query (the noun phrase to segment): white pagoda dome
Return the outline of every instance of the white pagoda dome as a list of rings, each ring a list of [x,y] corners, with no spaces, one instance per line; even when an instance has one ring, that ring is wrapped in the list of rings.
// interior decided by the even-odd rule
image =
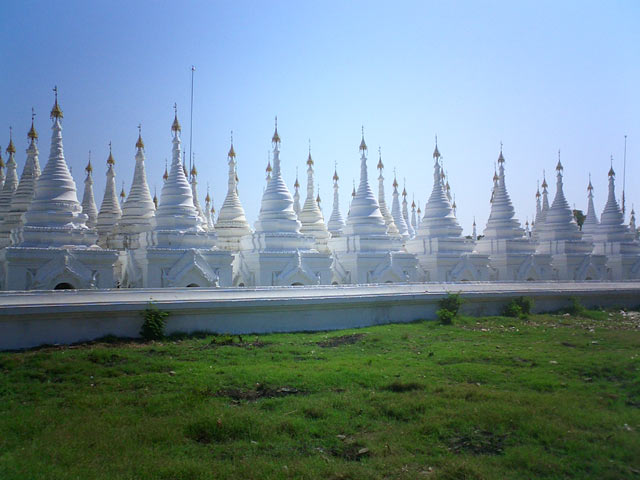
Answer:
[[[109,155],[107,162],[106,184],[103,198],[98,215],[97,220],[96,228],[98,235],[98,244],[105,248],[110,246],[110,238],[113,234],[116,226],[122,214],[117,192],[115,177],[115,161],[112,154],[110,142],[109,147]]]
[[[337,173],[337,164],[335,165],[333,179],[333,189],[334,191],[332,212],[327,225],[329,231],[332,237],[342,236],[345,225],[345,223],[340,211],[339,200],[339,187],[338,185],[339,177]]]

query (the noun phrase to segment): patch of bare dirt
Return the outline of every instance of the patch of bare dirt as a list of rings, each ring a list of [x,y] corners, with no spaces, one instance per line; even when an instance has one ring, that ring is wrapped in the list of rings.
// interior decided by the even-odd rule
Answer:
[[[352,334],[334,337],[318,342],[317,341],[317,345],[324,348],[331,347],[336,347],[344,345],[349,345],[354,344],[361,340],[365,337],[365,333],[359,333],[357,334]]]

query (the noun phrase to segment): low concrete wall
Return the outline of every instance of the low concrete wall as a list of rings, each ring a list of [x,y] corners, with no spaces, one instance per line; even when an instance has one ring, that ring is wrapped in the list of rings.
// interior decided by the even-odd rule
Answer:
[[[204,331],[223,333],[260,333],[342,329],[397,322],[408,322],[421,319],[435,319],[438,301],[450,292],[459,292],[464,299],[463,313],[471,315],[494,315],[500,313],[508,301],[523,294],[535,300],[535,311],[553,311],[568,305],[570,297],[578,297],[584,306],[607,306],[634,307],[640,305],[640,282],[584,283],[541,282],[529,283],[400,284],[355,286],[274,287],[224,289],[206,288],[92,290],[33,292],[0,292],[0,350],[27,348],[45,344],[65,344],[91,340],[105,336],[137,337],[142,323],[142,312],[152,303],[159,309],[169,312],[167,333]]]

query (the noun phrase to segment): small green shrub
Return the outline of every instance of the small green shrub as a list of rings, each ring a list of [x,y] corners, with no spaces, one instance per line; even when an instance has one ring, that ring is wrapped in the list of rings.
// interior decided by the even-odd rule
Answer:
[[[442,324],[445,325],[450,325],[454,322],[453,321],[456,316],[454,313],[448,310],[444,309],[439,309],[436,313],[438,321]]]
[[[530,315],[534,302],[531,297],[525,297],[521,296],[514,299],[506,305],[503,311],[503,315],[505,316],[517,318],[526,318]]]
[[[458,314],[460,308],[464,301],[460,297],[460,293],[448,293],[447,297],[441,299],[438,303],[440,309],[449,310],[447,311],[452,312],[454,317]]]
[[[159,310],[150,303],[149,307],[142,312],[144,319],[140,332],[141,337],[146,340],[156,340],[164,338],[165,334],[164,330],[166,323],[166,317],[168,316],[168,312]]]
[[[439,308],[436,313],[439,322],[444,325],[451,325],[456,317],[463,302],[459,293],[454,294],[450,292],[445,298],[441,299],[438,303]]]
[[[572,315],[582,315],[586,312],[586,308],[581,304],[580,300],[576,297],[573,296],[569,298],[570,305],[563,311]]]

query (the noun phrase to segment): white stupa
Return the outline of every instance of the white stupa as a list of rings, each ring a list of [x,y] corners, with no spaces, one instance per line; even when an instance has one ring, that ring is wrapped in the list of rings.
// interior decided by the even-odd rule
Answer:
[[[550,207],[548,199],[548,185],[546,179],[546,175],[543,170],[542,196],[542,205],[541,209],[537,212],[532,233],[532,237],[537,240],[539,230],[545,222],[546,216]]]
[[[222,249],[237,253],[240,249],[240,240],[243,236],[251,234],[251,228],[246,218],[244,209],[239,199],[237,187],[237,170],[236,155],[232,140],[228,155],[228,190],[222,206],[221,207],[215,227],[218,238],[218,247]]]
[[[411,224],[409,213],[407,197],[406,186],[403,186],[403,190],[402,195],[403,199],[402,202],[402,216],[404,220],[407,227],[407,231],[409,238],[413,238],[415,234],[415,230]]]
[[[483,236],[476,244],[476,252],[484,255],[488,255],[491,269],[491,279],[501,281],[517,281],[540,280],[548,278],[551,272],[550,264],[551,260],[549,255],[535,254],[535,243],[524,236],[524,232],[515,216],[514,209],[506,188],[504,164],[505,160],[501,149],[498,160],[499,166],[498,178],[494,188],[490,214]]]
[[[604,278],[604,266],[605,258],[600,255],[592,255],[593,245],[590,241],[584,240],[563,192],[563,167],[559,157],[556,169],[557,175],[556,194],[552,204],[546,214],[544,222],[537,231],[537,253],[551,255],[552,274],[550,278],[554,280],[598,280]]]
[[[421,281],[483,281],[489,279],[488,260],[488,255],[473,253],[475,242],[462,237],[462,229],[453,212],[452,206],[448,199],[441,175],[440,153],[436,145],[433,155],[434,162],[433,185],[431,194],[426,204],[423,216],[418,227],[414,238],[407,242],[407,251],[416,255],[420,266]]]
[[[193,202],[197,212],[200,224],[204,230],[208,231],[207,221],[202,208],[199,201],[197,189],[197,176],[198,174],[194,159],[191,171],[190,172],[190,181],[192,192]]]
[[[94,197],[92,173],[93,169],[90,158],[91,152],[89,152],[89,158],[87,166],[85,167],[86,177],[84,183],[85,184],[82,201],[82,212],[88,216],[86,224],[89,228],[95,228],[97,224],[97,218],[98,212]]]
[[[314,248],[323,253],[330,253],[327,245],[330,235],[325,224],[324,219],[315,195],[314,186],[314,170],[313,168],[314,162],[309,148],[307,163],[307,194],[303,206],[298,215],[298,219],[301,224],[300,232],[304,234],[312,235],[315,240]]]
[[[633,205],[630,214],[630,220],[629,227],[634,239],[637,240],[639,239],[640,233],[636,224],[635,211]]]
[[[414,236],[417,231],[418,225],[417,226],[416,211],[416,206],[415,199],[412,199],[411,210],[411,222],[414,232]]]
[[[215,232],[206,232],[193,201],[192,188],[187,179],[184,164],[180,162],[181,154],[180,126],[177,116],[177,108],[174,104],[175,115],[171,129],[173,136],[172,160],[169,175],[162,188],[159,206],[156,212],[154,230],[146,233],[144,248],[134,250],[133,262],[127,264],[128,282],[122,281],[127,286],[163,287],[206,286],[230,286],[232,278],[231,253],[215,248],[216,238]]]
[[[118,252],[100,249],[96,244],[97,234],[86,226],[87,217],[77,199],[76,188],[64,158],[61,123],[63,114],[57,100],[57,88],[56,93],[56,100],[50,115],[53,121],[51,147],[48,161],[36,183],[35,194],[24,216],[24,226],[15,230],[12,235],[16,245],[6,248],[3,252],[5,267],[4,288],[20,290],[66,288],[109,288],[114,287],[113,268]]]
[[[403,282],[414,281],[417,277],[417,261],[414,256],[405,252],[402,248],[401,241],[387,234],[387,226],[376,199],[369,185],[367,169],[367,148],[363,134],[359,149],[360,153],[360,182],[356,194],[352,200],[343,235],[329,240],[329,247],[333,253],[334,259],[333,267],[335,283],[353,284],[368,283]]]
[[[595,210],[593,198],[594,198],[593,191],[594,189],[591,182],[591,177],[589,173],[589,183],[587,188],[588,196],[588,204],[587,213],[584,221],[582,226],[582,230],[583,234],[587,235],[591,235],[597,232],[599,223]]]
[[[600,218],[600,225],[588,236],[594,241],[594,254],[606,255],[606,278],[610,280],[615,279],[640,279],[640,244],[634,234],[624,222],[624,216],[615,197],[615,173],[612,166],[608,174],[608,197]]]
[[[338,185],[339,177],[337,173],[337,164],[335,165],[333,179],[333,192],[334,190],[332,211],[327,226],[332,237],[337,237],[343,234],[345,223],[340,211],[339,200],[339,187]]]
[[[4,183],[5,178],[5,174],[4,169],[5,171],[5,165],[4,161],[2,157],[2,149],[0,146],[0,193],[1,193]]]
[[[401,206],[399,198],[398,186],[397,180],[394,174],[394,180],[392,185],[394,189],[392,195],[392,206],[391,213],[393,220],[394,224],[397,228],[399,233],[398,234],[404,244],[410,238],[408,228],[402,212]]]
[[[212,199],[210,195],[209,189],[207,186],[207,194],[205,198],[205,205],[204,212],[206,224],[207,231],[211,232],[215,231],[214,221],[211,210],[212,208]]]
[[[145,164],[144,144],[141,134],[141,126],[139,126],[139,135],[135,145],[136,149],[134,174],[129,194],[123,202],[121,215],[116,224],[111,239],[114,247],[123,250],[133,250],[141,247],[147,232],[153,230],[155,214],[155,206],[147,182]]]
[[[19,182],[17,170],[17,164],[15,160],[15,154],[16,150],[12,139],[12,135],[10,134],[9,144],[6,150],[8,154],[8,159],[6,163],[6,174],[3,186],[0,195],[0,223],[2,223],[10,208],[11,203],[18,186]]]
[[[298,170],[296,166],[296,178],[294,184],[293,205],[294,211],[299,220],[300,220],[299,216],[302,209],[301,207],[300,198],[300,192],[299,194],[300,184],[298,178]]]
[[[280,139],[276,126],[272,139],[273,147],[273,169],[262,197],[261,207],[258,219],[255,223],[255,232],[244,236],[240,243],[240,252],[236,260],[234,274],[234,284],[247,286],[262,285],[292,285],[329,284],[331,279],[331,260],[328,254],[319,252],[314,248],[315,238],[311,235],[305,235],[300,232],[301,225],[293,208],[293,199],[282,177],[280,159]]]
[[[379,155],[379,160],[377,166],[379,172],[378,181],[378,201],[380,210],[384,218],[387,228],[387,232],[391,237],[400,239],[401,237],[400,233],[394,221],[386,202],[386,198],[384,186],[384,178],[383,174],[384,166],[381,156],[381,148],[378,149]]]
[[[32,114],[32,123],[28,135],[30,143],[26,151],[27,157],[20,179],[18,186],[14,194],[8,209],[0,226],[0,248],[8,246],[11,242],[10,236],[12,231],[23,226],[23,214],[27,211],[35,192],[35,184],[40,174],[37,143],[38,135],[34,125],[34,118],[35,114]]]
[[[107,160],[107,168],[105,189],[103,198],[97,218],[96,230],[98,234],[98,245],[104,248],[115,248],[114,242],[112,241],[112,237],[115,232],[115,227],[121,217],[122,213],[117,191],[115,177],[115,161],[111,149],[111,142],[109,145],[109,156]]]

